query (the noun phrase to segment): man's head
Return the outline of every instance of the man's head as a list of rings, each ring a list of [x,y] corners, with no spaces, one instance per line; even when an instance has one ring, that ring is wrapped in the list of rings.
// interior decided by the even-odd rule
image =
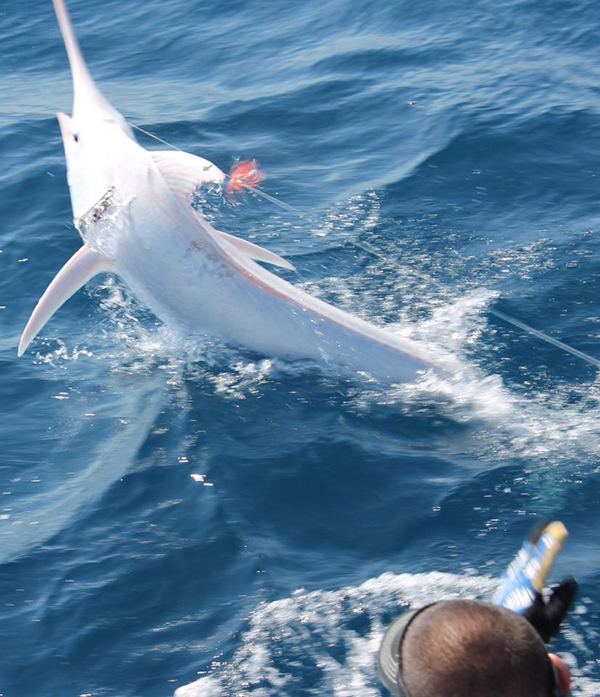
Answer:
[[[527,620],[510,610],[484,602],[463,600],[451,600],[433,604],[410,616],[403,632],[401,618],[397,626],[400,643],[394,642],[394,631],[386,635],[380,656],[381,676],[390,675],[392,665],[388,652],[393,651],[395,676],[399,674],[409,697],[463,697],[468,694],[483,697],[551,697],[557,693],[555,689],[558,673],[563,693],[568,693],[568,670],[557,657],[550,658],[540,636]],[[384,657],[387,650],[388,656],[387,665]]]

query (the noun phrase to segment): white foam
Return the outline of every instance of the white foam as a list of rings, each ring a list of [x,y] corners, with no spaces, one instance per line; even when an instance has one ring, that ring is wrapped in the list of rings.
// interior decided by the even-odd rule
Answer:
[[[400,574],[385,573],[358,586],[350,586],[337,590],[297,591],[290,597],[268,603],[260,603],[248,619],[249,627],[242,635],[240,645],[229,662],[223,662],[214,672],[176,690],[175,697],[223,697],[230,694],[239,697],[282,697],[289,694],[330,695],[337,697],[378,697],[380,693],[376,673],[376,656],[384,630],[384,616],[397,614],[409,605],[418,605],[450,597],[473,597],[492,594],[498,583],[492,579],[434,572],[418,574]],[[308,674],[312,687],[307,687],[305,681]]]
[[[448,351],[460,359],[462,367],[453,376],[445,377],[429,374],[421,381],[391,387],[371,386],[357,393],[356,404],[363,409],[375,403],[401,406],[406,413],[412,405],[416,413],[423,404],[436,404],[440,412],[453,421],[472,424],[473,454],[494,461],[524,457],[533,464],[555,465],[565,461],[577,460],[594,466],[600,447],[600,422],[597,417],[600,404],[600,372],[592,382],[577,384],[567,383],[555,384],[549,392],[533,388],[518,391],[507,386],[498,374],[486,374],[484,365],[480,365],[468,356],[487,325],[485,310],[495,294],[480,289],[448,302],[440,303],[427,320],[416,323],[400,323],[394,328],[398,333],[433,346],[434,359],[444,365]]]

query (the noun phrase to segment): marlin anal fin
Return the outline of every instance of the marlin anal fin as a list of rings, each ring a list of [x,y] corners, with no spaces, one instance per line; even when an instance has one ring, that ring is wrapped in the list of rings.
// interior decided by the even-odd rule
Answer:
[[[204,183],[222,183],[227,175],[208,160],[185,152],[177,151],[149,151],[152,157],[164,179],[175,195],[184,197],[189,203],[192,192]]]
[[[225,241],[236,249],[240,253],[252,259],[266,263],[279,266],[291,270],[295,270],[295,267],[290,262],[278,255],[270,251],[241,238],[219,231],[215,231],[219,239]]]
[[[41,330],[56,311],[80,288],[97,273],[114,270],[114,265],[105,257],[91,250],[87,246],[83,246],[66,263],[52,281],[38,302],[26,326],[21,338],[18,349],[18,357],[22,355],[37,334]]]

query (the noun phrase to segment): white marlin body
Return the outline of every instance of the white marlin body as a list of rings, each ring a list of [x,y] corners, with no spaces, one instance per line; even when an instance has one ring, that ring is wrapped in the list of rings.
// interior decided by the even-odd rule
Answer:
[[[85,243],[58,273],[36,306],[22,336],[18,351],[21,356],[38,332],[65,301],[95,275],[102,272],[116,272],[132,290],[162,320],[175,323],[186,332],[216,335],[232,345],[246,347],[263,355],[287,359],[304,358],[335,363],[353,371],[363,371],[390,382],[411,381],[431,367],[423,345],[401,338],[313,297],[264,269],[255,260],[293,269],[292,265],[277,255],[244,240],[215,230],[192,205],[192,193],[205,182],[224,182],[226,174],[205,159],[178,151],[148,151],[138,144],[123,116],[108,103],[91,79],[78,44],[63,0],[53,1],[72,71],[74,92],[73,115],[58,114],[66,157],[68,181],[75,225]]]

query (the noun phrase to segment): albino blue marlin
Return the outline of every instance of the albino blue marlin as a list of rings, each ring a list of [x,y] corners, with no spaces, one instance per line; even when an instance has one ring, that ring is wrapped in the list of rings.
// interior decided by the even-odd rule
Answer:
[[[74,91],[73,115],[57,114],[64,145],[74,222],[84,244],[60,270],[39,301],[23,333],[18,350],[19,357],[57,309],[92,277],[101,272],[115,272],[158,317],[194,335],[201,333],[217,336],[232,345],[246,347],[265,356],[325,361],[393,382],[412,381],[431,367],[424,346],[386,331],[313,297],[264,269],[256,260],[290,269],[294,266],[277,255],[244,240],[215,230],[192,205],[192,193],[203,183],[225,181],[225,174],[209,161],[187,153],[172,151],[148,151],[139,145],[124,117],[109,104],[89,76],[63,0],[52,0],[71,66]]]

